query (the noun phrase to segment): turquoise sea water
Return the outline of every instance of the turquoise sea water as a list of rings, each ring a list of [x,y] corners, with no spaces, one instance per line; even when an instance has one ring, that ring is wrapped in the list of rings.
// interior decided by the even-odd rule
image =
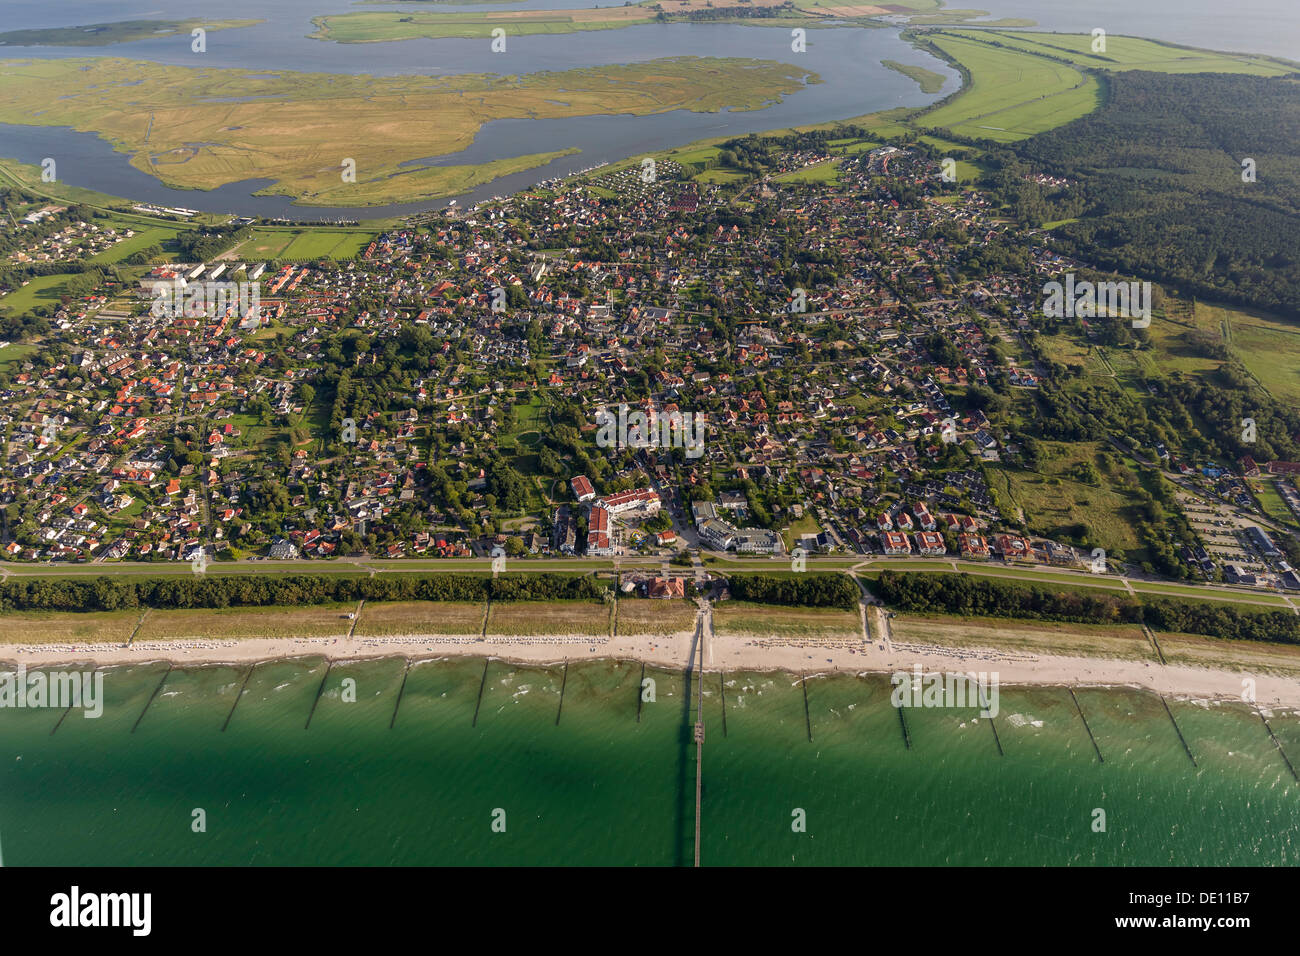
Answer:
[[[107,670],[105,714],[97,720],[50,710],[0,710],[0,833],[5,865],[256,864],[689,865],[694,860],[695,768],[693,678],[650,668],[656,700],[638,704],[642,664],[597,661],[542,669],[471,658],[415,664],[396,659],[338,664],[307,658],[242,668],[144,665]],[[996,732],[972,710],[907,710],[908,746],[884,676],[812,678],[805,688],[790,674],[712,674],[705,676],[701,860],[703,865],[1133,865],[1295,865],[1299,861],[1300,790],[1258,715],[1244,705],[1168,701],[1192,755],[1188,756],[1159,697],[1130,690],[1078,690],[1077,698],[1104,759],[1100,762],[1067,689],[1003,687]],[[1300,754],[1300,714],[1274,711],[1268,722],[1293,763]],[[192,832],[194,809],[206,811],[206,832]],[[1105,810],[1106,832],[1094,832],[1094,810]],[[343,700],[346,678],[356,681],[356,702]],[[794,832],[796,810],[807,820],[805,832]]]

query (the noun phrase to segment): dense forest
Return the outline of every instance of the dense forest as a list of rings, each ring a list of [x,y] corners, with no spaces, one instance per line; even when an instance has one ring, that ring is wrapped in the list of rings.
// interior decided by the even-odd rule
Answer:
[[[1056,248],[1103,268],[1165,282],[1183,293],[1300,316],[1300,161],[1294,153],[1300,138],[1300,84],[1288,79],[1219,74],[1173,75],[1134,71],[1107,77],[1107,104],[1086,117],[1018,143],[990,148],[994,191],[1025,226],[1078,218],[1055,229]],[[1069,181],[1067,186],[1043,185],[1026,178],[1038,170]],[[1243,161],[1253,159],[1254,181],[1248,181]]]
[[[1300,619],[1289,611],[1243,611],[1233,606],[1161,600],[1138,601],[1126,595],[1106,593],[1087,594],[1076,591],[1057,591],[1037,586],[980,578],[966,574],[901,573],[885,570],[874,588],[885,603],[905,611],[946,613],[967,616],[991,616],[1098,624],[1143,623],[1160,630],[1207,635],[1217,638],[1300,644]]]
[[[842,574],[808,574],[786,577],[762,574],[737,574],[729,578],[731,596],[738,600],[770,604],[851,609],[856,608],[860,599],[860,591],[851,579]]]
[[[0,611],[48,610],[105,611],[145,607],[159,609],[320,605],[333,602],[374,601],[480,601],[488,599],[501,601],[598,600],[609,587],[589,575],[556,573],[502,575],[496,578],[465,573],[438,573],[361,576],[297,574],[251,575],[243,574],[148,578],[99,577],[94,579],[14,579],[0,584]]]

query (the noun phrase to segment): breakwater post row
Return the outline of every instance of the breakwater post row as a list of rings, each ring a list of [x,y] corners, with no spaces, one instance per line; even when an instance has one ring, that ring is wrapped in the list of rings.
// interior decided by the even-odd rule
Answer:
[[[145,714],[156,698],[163,685],[173,669],[173,665],[169,663],[167,668],[159,682],[150,696],[132,728],[131,733],[135,732],[143,718]]]
[[[807,690],[807,676],[800,680],[803,693],[803,702],[805,717],[807,737],[810,744],[813,740]]]
[[[238,704],[242,697],[257,663],[255,661],[249,668],[239,690],[225,721],[221,729],[224,733],[229,725]]]
[[[305,724],[304,729],[309,729],[312,718],[321,698],[323,692],[331,669],[333,661],[330,660],[320,683],[307,719]]]
[[[569,666],[569,662],[566,658],[564,665],[561,690],[555,721],[556,726],[560,725],[560,720],[562,712],[565,690],[567,686],[567,677]]]
[[[395,726],[395,722],[409,674],[411,666],[411,661],[408,657],[405,662],[405,666],[402,680],[390,721],[390,731]]]
[[[482,698],[484,692],[490,659],[484,661],[484,667],[479,690],[478,691],[474,713],[471,726],[475,728]]]
[[[1268,722],[1263,713],[1257,706],[1256,711],[1264,725],[1269,735],[1283,760],[1295,780],[1300,783],[1300,777],[1284,750],[1281,743],[1274,734]]]
[[[1066,687],[1075,705],[1079,715],[1098,758],[1099,762],[1105,762],[1096,740],[1087,722],[1073,688]]]
[[[1162,695],[1158,695],[1169,717],[1177,735],[1194,767],[1198,766],[1187,742],[1182,733],[1169,705]]]

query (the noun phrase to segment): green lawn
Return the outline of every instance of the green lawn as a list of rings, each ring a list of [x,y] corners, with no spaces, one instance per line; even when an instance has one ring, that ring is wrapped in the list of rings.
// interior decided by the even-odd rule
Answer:
[[[60,301],[64,283],[71,277],[65,273],[46,276],[40,276],[30,280],[22,287],[0,298],[0,310],[19,312],[29,311],[38,305],[57,305]]]

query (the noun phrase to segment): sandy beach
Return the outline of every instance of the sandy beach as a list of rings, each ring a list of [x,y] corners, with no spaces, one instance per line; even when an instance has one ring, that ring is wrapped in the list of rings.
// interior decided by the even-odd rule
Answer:
[[[1300,681],[1266,674],[1095,657],[1075,657],[989,649],[866,641],[860,638],[776,638],[753,635],[707,636],[703,652],[706,671],[778,671],[796,674],[909,672],[918,663],[925,671],[997,673],[1001,685],[1129,686],[1178,698],[1243,700],[1244,679],[1254,680],[1255,700],[1262,706],[1300,706]],[[522,664],[551,664],[568,660],[629,659],[667,668],[683,668],[692,660],[693,631],[664,636],[606,636],[484,637],[477,635],[416,635],[388,637],[149,641],[128,645],[111,643],[9,645],[0,649],[0,660],[32,668],[74,664],[109,666],[164,660],[178,665],[233,664],[316,655],[339,661],[395,656],[417,660],[459,656],[490,657]]]

